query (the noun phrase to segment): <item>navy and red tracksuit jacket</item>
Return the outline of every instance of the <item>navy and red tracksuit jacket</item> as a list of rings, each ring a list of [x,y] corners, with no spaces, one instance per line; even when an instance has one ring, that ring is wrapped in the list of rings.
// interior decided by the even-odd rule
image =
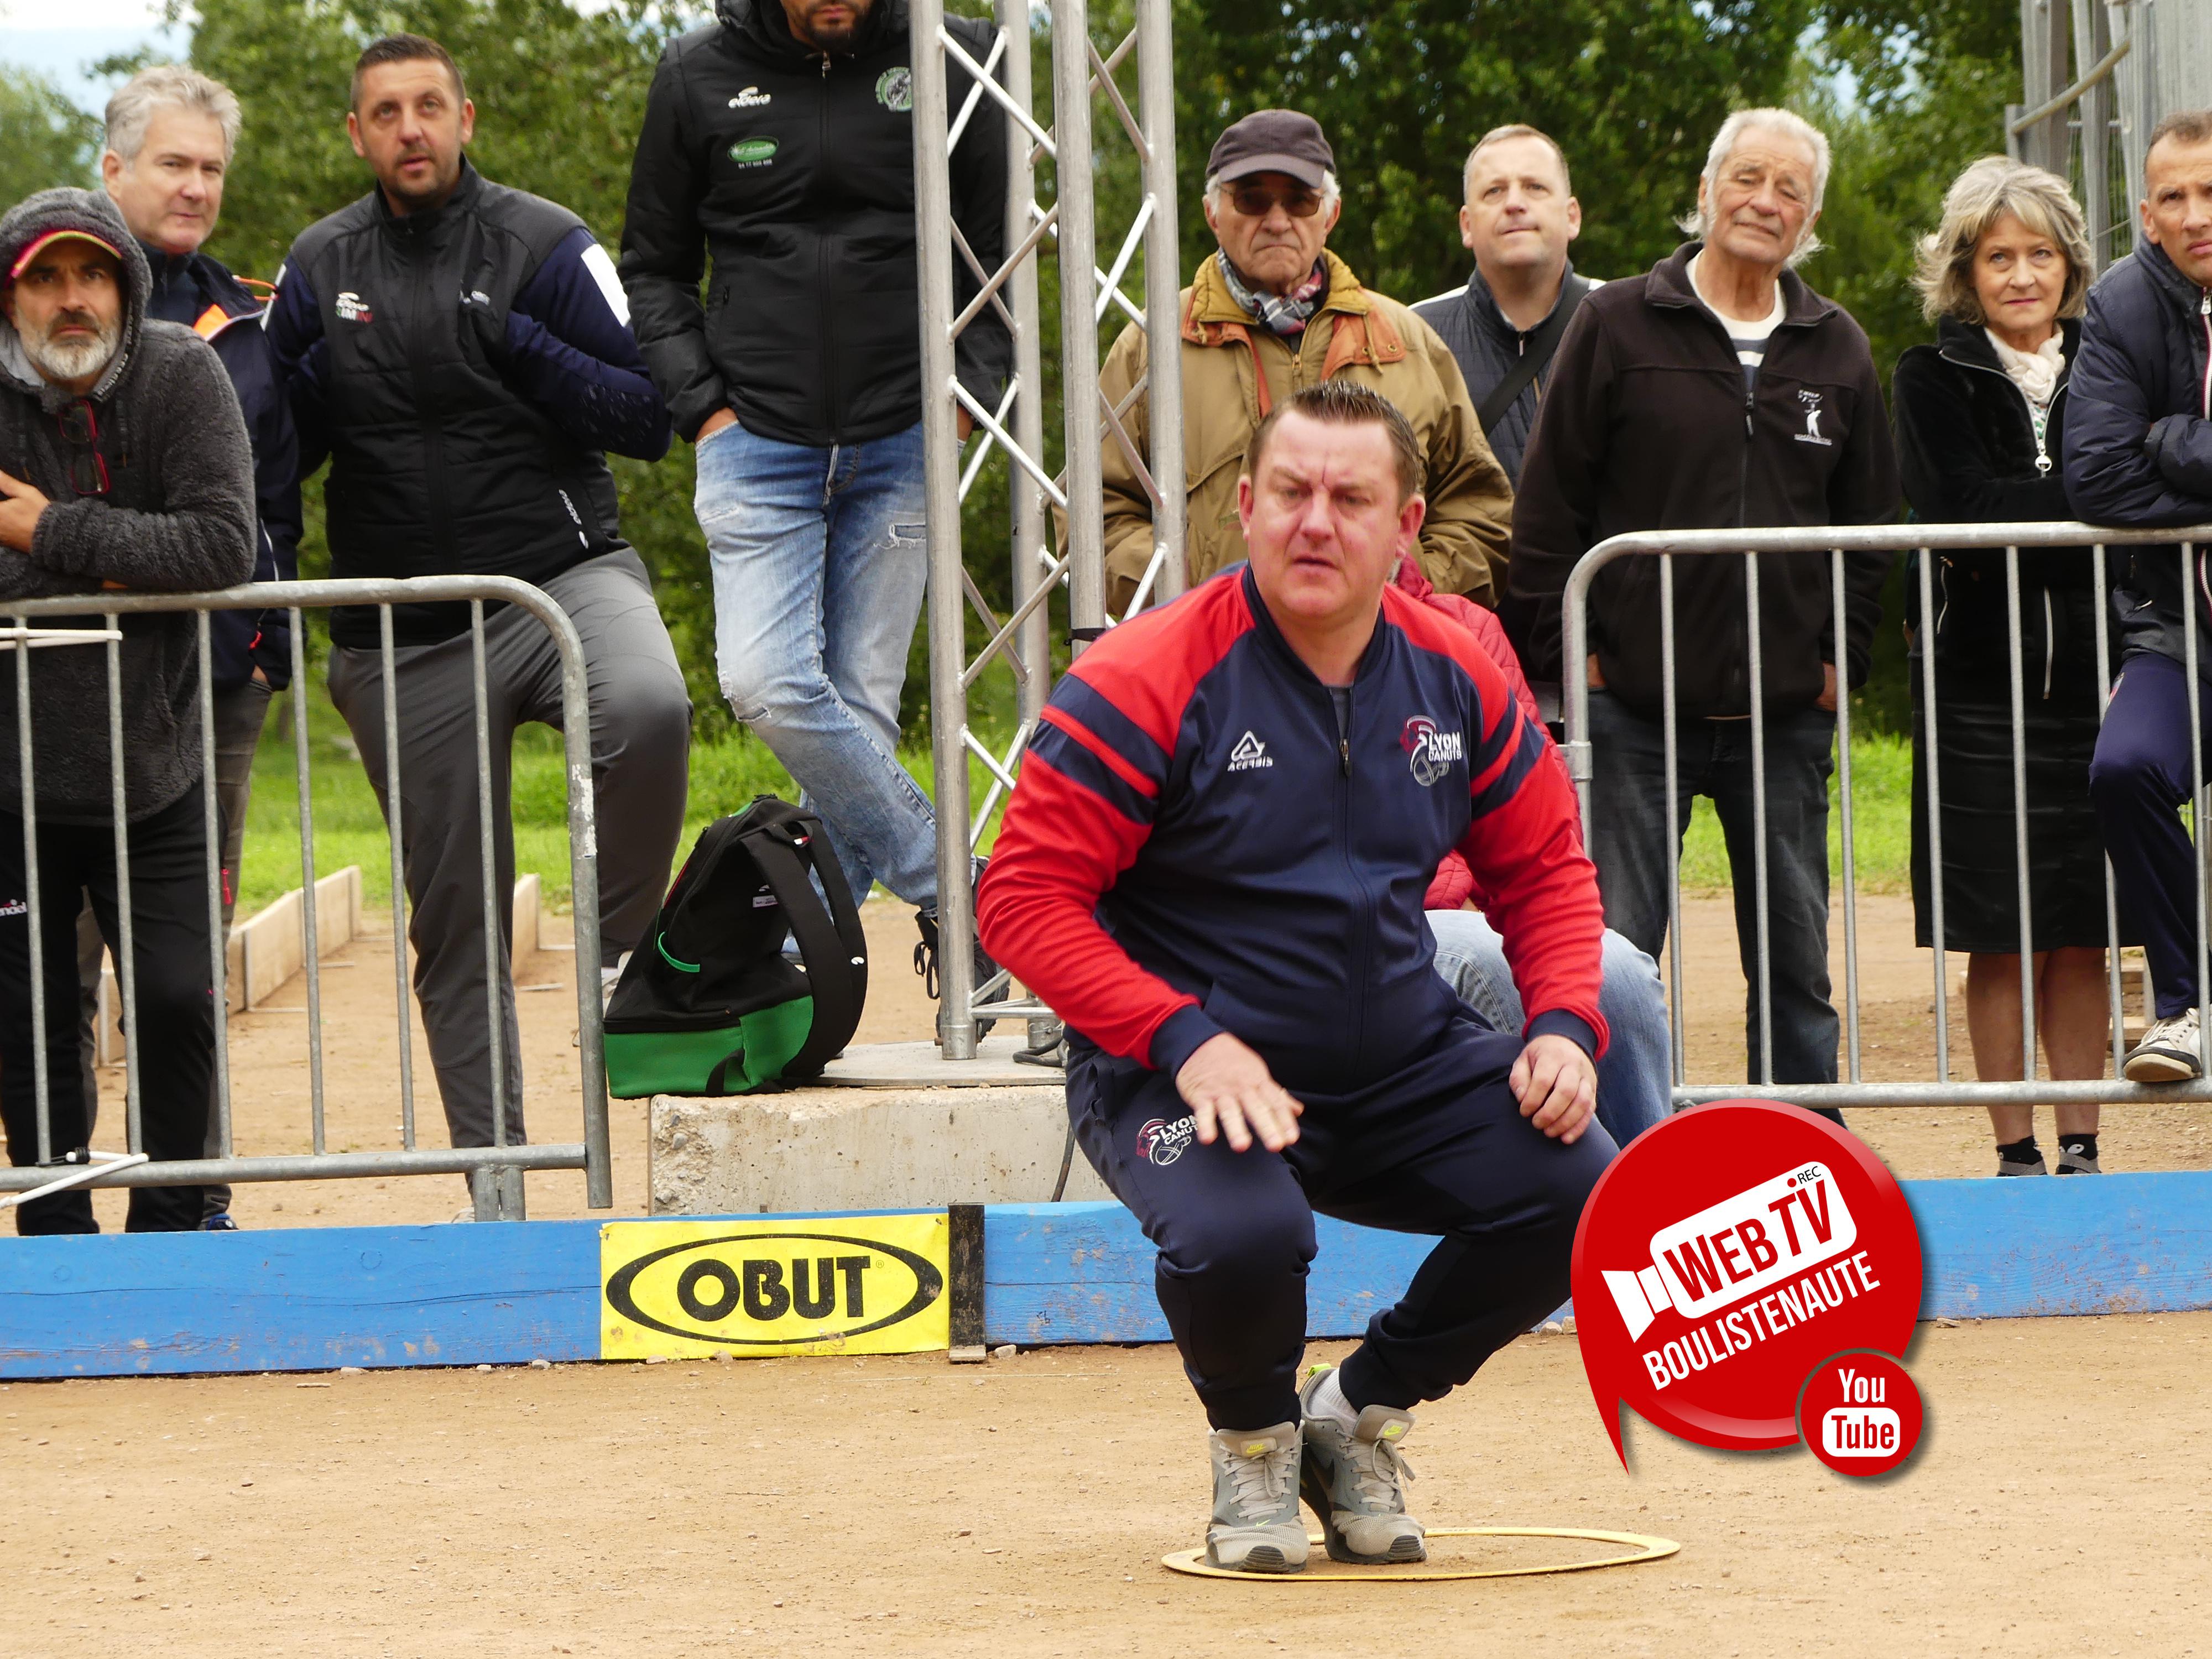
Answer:
[[[1581,850],[1574,794],[1542,726],[1524,715],[1498,666],[1468,630],[1403,592],[1386,589],[1379,623],[1351,687],[1349,734],[1341,739],[1331,693],[1284,641],[1245,567],[1236,566],[1170,605],[1121,623],[1086,652],[1059,684],[1032,740],[978,898],[985,947],[1097,1048],[1173,1073],[1203,1042],[1226,1030],[1255,1049],[1286,1088],[1343,1093],[1380,1081],[1432,1046],[1458,1012],[1457,1000],[1436,972],[1422,898],[1442,856],[1457,849],[1484,891],[1529,1017],[1525,1034],[1564,1033],[1596,1055],[1606,1036],[1599,1006],[1602,912],[1593,867]]]

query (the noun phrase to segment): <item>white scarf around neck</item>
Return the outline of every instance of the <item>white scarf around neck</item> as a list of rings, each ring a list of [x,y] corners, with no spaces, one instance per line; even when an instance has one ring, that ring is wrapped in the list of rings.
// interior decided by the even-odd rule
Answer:
[[[2050,404],[2065,365],[2063,331],[2056,330],[2033,353],[2022,353],[2006,343],[1994,331],[1984,331],[1996,353],[2000,366],[2033,404],[2039,408]]]

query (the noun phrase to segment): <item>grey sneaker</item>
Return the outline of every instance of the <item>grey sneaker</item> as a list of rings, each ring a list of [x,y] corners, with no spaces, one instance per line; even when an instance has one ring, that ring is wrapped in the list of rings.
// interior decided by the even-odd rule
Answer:
[[[2062,1138],[2057,1164],[2057,1173],[2062,1176],[2082,1174],[2100,1175],[2102,1171],[2099,1159],[2083,1155],[2078,1141],[2070,1144]]]
[[[1285,1421],[1260,1431],[1214,1431],[1209,1437],[1214,1495],[1206,1553],[1208,1564],[1225,1570],[1261,1573],[1289,1573],[1303,1570],[1308,1555],[1308,1539],[1299,1509],[1297,1486],[1301,1444],[1298,1425]]]
[[[2125,1058],[2122,1072],[2129,1081],[2152,1084],[2191,1080],[2201,1077],[2199,1014],[2193,1006],[2177,1016],[2155,1021],[2141,1042]]]
[[[1397,1448],[1414,1420],[1408,1413],[1374,1404],[1362,1410],[1353,1430],[1348,1434],[1335,1423],[1304,1412],[1301,1494],[1321,1520],[1328,1555],[1334,1561],[1364,1564],[1400,1564],[1425,1560],[1425,1528],[1404,1512],[1403,1487],[1413,1476]],[[1301,1390],[1301,1406],[1305,1407],[1329,1368],[1316,1366]]]

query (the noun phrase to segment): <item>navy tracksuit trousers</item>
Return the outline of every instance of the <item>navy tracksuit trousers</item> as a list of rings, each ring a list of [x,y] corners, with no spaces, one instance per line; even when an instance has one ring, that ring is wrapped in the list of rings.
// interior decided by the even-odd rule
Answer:
[[[2125,659],[2099,736],[2090,771],[2091,791],[2124,923],[2140,929],[2151,975],[2156,1017],[2169,1018],[2198,1005],[2195,852],[2178,811],[2191,795],[2192,776],[2185,665],[2164,655],[2140,652]],[[2202,736],[2212,740],[2212,688],[2198,688]],[[2212,781],[2212,757],[2207,757],[2205,775]]]
[[[1595,1119],[1572,1146],[1549,1139],[1522,1118],[1506,1080],[1522,1043],[1489,1030],[1461,1010],[1431,1047],[1388,1077],[1347,1094],[1316,1094],[1279,1078],[1305,1105],[1298,1141],[1281,1153],[1201,1145],[1171,1076],[1079,1044],[1068,1073],[1067,1104],[1086,1156],[1158,1247],[1157,1295],[1213,1427],[1248,1430],[1297,1419],[1297,1370],[1305,1342],[1305,1276],[1317,1249],[1313,1214],[1440,1239],[1398,1300],[1371,1318],[1363,1344],[1344,1364],[1341,1384],[1352,1404],[1409,1407],[1467,1382],[1487,1358],[1566,1299],[1571,1245],[1583,1202],[1617,1149]]]

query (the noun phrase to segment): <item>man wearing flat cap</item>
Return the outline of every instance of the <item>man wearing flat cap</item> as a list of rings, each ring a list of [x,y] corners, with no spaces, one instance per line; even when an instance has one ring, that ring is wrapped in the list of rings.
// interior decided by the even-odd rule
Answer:
[[[1368,289],[1325,244],[1342,207],[1332,150],[1318,123],[1292,110],[1260,110],[1229,126],[1212,148],[1205,184],[1204,214],[1219,244],[1179,298],[1189,580],[1194,585],[1246,557],[1237,514],[1237,480],[1249,440],[1267,412],[1300,390],[1334,378],[1350,379],[1377,391],[1407,415],[1421,448],[1428,512],[1416,551],[1424,573],[1437,589],[1492,605],[1504,591],[1511,489],[1482,434],[1458,365],[1443,340],[1407,307]],[[1138,456],[1132,458],[1110,430],[1103,445],[1108,606],[1118,617],[1158,590],[1144,580],[1154,551],[1151,507],[1138,466],[1152,469],[1146,404],[1138,398],[1121,417]],[[1117,406],[1146,374],[1148,337],[1133,325],[1118,338],[1101,371],[1101,391]]]

